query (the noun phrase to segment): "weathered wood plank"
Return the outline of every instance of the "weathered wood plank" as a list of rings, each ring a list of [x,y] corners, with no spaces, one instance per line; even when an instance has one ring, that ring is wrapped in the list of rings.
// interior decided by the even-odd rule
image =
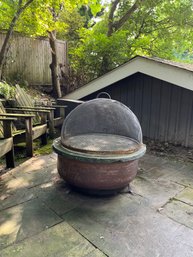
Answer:
[[[13,111],[16,112],[14,111],[18,112],[21,111],[19,112],[24,112],[39,113],[47,113],[47,115],[50,111],[51,110],[47,110],[44,108],[45,109],[40,109],[26,108],[21,108],[15,107],[17,108],[7,108],[5,109],[9,111]],[[54,110],[53,108],[52,110]]]
[[[151,135],[151,138],[156,139],[157,137],[158,131],[160,124],[159,120],[160,110],[160,84],[157,82],[156,84],[153,77],[152,79],[152,83],[151,100],[150,124],[149,131],[149,135]]]
[[[113,99],[125,101],[124,102],[127,106],[131,108],[139,119],[142,127],[143,135],[152,139],[169,142],[186,146],[193,146],[193,91],[185,89],[175,85],[148,76],[143,74],[137,73],[114,84],[103,89],[113,96]],[[84,99],[88,100],[93,99],[98,92],[94,94]],[[124,97],[126,93],[127,98]]]
[[[171,97],[169,114],[169,118],[168,135],[168,141],[175,143],[173,144],[178,144],[179,140],[178,135],[178,127],[180,108],[181,95],[181,91],[179,87],[174,86],[170,84],[169,86],[172,87],[171,93]]]
[[[58,117],[54,119],[54,127],[58,127],[62,125],[63,124],[64,118],[62,117]]]
[[[25,106],[34,107],[34,102],[32,98],[25,92],[25,90],[18,85],[16,85],[15,94],[15,98],[17,106]],[[33,123],[34,124],[40,123],[41,119],[38,113],[36,113],[34,118]],[[25,111],[25,113],[30,113],[28,114],[32,113],[29,111]]]
[[[34,127],[32,129],[32,136],[33,140],[39,137],[47,132],[47,125],[45,124],[40,126]]]
[[[13,146],[13,138],[9,138],[5,139],[1,139],[0,142],[0,157],[4,156],[7,152],[11,151],[11,150]]]
[[[58,106],[54,107],[56,106],[51,107],[49,106],[38,106],[40,107],[36,106],[17,106],[13,108],[22,109],[26,109],[32,111],[30,110],[42,111],[46,110],[44,111],[55,110],[56,108],[56,107],[62,108],[60,107],[64,107],[62,106]]]
[[[25,127],[26,143],[26,150],[27,156],[32,157],[33,155],[33,142],[32,127],[32,119],[25,119]]]
[[[7,168],[10,168],[15,166],[14,159],[13,139],[12,134],[12,123],[13,119],[7,118],[9,119],[1,119],[2,122],[3,120],[3,131],[4,139],[0,141],[1,143],[0,148],[0,152],[1,152],[0,156],[5,155],[6,159],[6,164]]]
[[[55,117],[54,116],[56,109],[58,109],[57,111],[58,113],[56,114],[62,114],[62,117],[64,117],[65,113],[65,109],[66,107],[61,106],[58,108],[57,106],[56,108],[43,106],[42,107],[38,107],[34,106],[34,101],[32,101],[31,97],[26,93],[24,89],[22,89],[18,84],[16,87],[16,96],[15,96],[18,107],[13,109],[14,108],[10,109],[9,110],[21,111],[27,113],[35,113],[36,117],[34,118],[33,123],[35,125],[39,124],[43,124],[47,122],[47,118],[48,119],[49,131],[50,138],[54,138],[55,130],[54,125],[54,121]],[[46,142],[45,140],[42,141]],[[60,123],[55,123],[58,124]]]
[[[135,113],[140,122],[141,122],[142,116],[142,111],[143,95],[143,85],[140,74],[137,77],[136,75],[135,81],[136,79],[135,94]]]
[[[11,113],[0,113],[0,116],[10,117],[14,117],[18,118],[16,117],[27,118],[32,118],[35,116],[31,114],[25,114]]]
[[[8,54],[8,58],[7,64],[5,68],[5,75],[9,77],[14,75],[19,74],[23,77],[23,79],[27,80],[29,84],[34,85],[51,85],[51,75],[49,65],[51,62],[51,53],[48,39],[34,39],[27,37],[22,37],[18,34],[14,34],[12,37],[12,43],[9,50]],[[63,66],[64,70],[67,70],[67,44],[65,41],[57,40],[58,62]],[[5,37],[5,33],[0,33],[0,49]]]
[[[6,122],[3,123],[3,136],[7,138],[7,137],[12,136],[11,127],[5,127],[9,119],[10,121],[10,117],[17,118],[24,118],[25,120],[25,130],[21,131],[17,131],[17,129],[13,135],[13,142],[15,143],[26,142],[26,152],[29,157],[33,156],[33,139],[35,139],[41,136],[42,141],[43,145],[47,143],[47,127],[46,116],[55,110],[48,111],[44,109],[39,111],[43,114],[41,121],[45,124],[41,125],[37,125],[39,126],[35,127],[32,130],[32,120],[34,116],[34,115],[30,114],[16,113],[0,113],[0,121],[4,119]],[[13,160],[13,151],[14,150],[10,151],[6,154],[6,158],[8,166],[14,165],[12,161],[10,160]],[[25,110],[14,108],[8,108],[9,110],[14,111],[21,111],[23,112]],[[33,110],[30,112],[38,112],[38,110]],[[32,109],[26,109],[27,111]],[[1,116],[5,118],[1,119]]]
[[[146,77],[145,77],[143,81],[143,98],[142,115],[142,123],[143,131],[145,136],[149,137],[150,128],[151,124],[150,124],[151,106],[151,88],[150,79]]]
[[[184,142],[183,143],[184,146],[188,146],[188,141],[190,129],[190,124],[191,116],[190,118],[192,102],[192,98],[188,90],[182,90],[181,106],[180,111],[180,118],[181,122],[179,123],[178,130],[178,137],[180,142]]]
[[[3,138],[4,137],[3,132],[3,123],[4,122],[0,121],[0,138]],[[0,104],[0,113],[2,114],[6,113],[6,111],[1,101]],[[12,130],[13,132],[16,131],[16,128],[12,122],[11,127],[12,125]],[[11,121],[15,120],[17,119],[11,118],[10,119]],[[10,118],[6,117],[7,120],[10,120],[8,119]],[[3,118],[1,117],[0,117],[1,119]],[[5,119],[5,116],[4,117]]]

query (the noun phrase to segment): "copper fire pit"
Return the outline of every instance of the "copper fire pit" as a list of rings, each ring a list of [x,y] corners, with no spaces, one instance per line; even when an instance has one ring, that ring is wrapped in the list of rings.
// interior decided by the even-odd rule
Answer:
[[[58,154],[58,160],[57,165],[60,176],[69,184],[79,189],[89,193],[109,193],[119,191],[128,185],[133,180],[137,173],[138,165],[138,159],[145,154],[146,148],[142,141],[142,134],[140,125],[136,117],[129,108],[117,101],[106,99],[96,99],[84,103],[74,109],[66,118],[62,126],[61,138],[54,140],[53,147],[54,151]]]

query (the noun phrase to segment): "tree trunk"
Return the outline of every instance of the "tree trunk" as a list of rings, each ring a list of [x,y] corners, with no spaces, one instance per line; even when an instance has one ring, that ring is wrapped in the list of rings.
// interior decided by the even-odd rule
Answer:
[[[97,75],[101,76],[110,71],[110,63],[109,56],[106,54],[104,54],[102,58],[101,67],[99,71],[99,74]]]
[[[18,7],[18,9],[13,18],[11,22],[8,30],[4,41],[0,52],[0,81],[2,78],[2,73],[3,67],[5,63],[7,55],[9,48],[10,39],[12,35],[15,25],[21,14],[28,6],[34,0],[30,0],[25,3],[26,4],[22,6],[22,0],[19,0]]]
[[[56,31],[48,31],[49,37],[49,41],[51,49],[52,59],[52,61],[50,65],[52,81],[53,91],[55,97],[57,97],[57,98],[62,96],[61,91],[60,85],[59,70],[57,54],[56,37]]]
[[[118,21],[115,21],[114,19],[115,14],[120,2],[122,2],[119,0],[114,0],[111,4],[108,20],[108,26],[107,37],[111,37],[113,33],[114,33],[120,29],[131,17],[134,12],[139,8],[140,3],[142,3],[145,1],[143,0],[136,0],[135,2]],[[111,62],[109,57],[111,56],[106,53],[106,55],[104,55],[102,60],[101,67],[99,74],[99,76],[104,74],[109,71],[110,71],[110,64]]]
[[[14,25],[16,21],[16,17],[15,16],[10,27],[7,33],[1,49],[0,54],[0,81],[2,78],[2,73],[3,67],[5,63],[7,55],[9,48],[9,44],[11,36],[13,32]]]

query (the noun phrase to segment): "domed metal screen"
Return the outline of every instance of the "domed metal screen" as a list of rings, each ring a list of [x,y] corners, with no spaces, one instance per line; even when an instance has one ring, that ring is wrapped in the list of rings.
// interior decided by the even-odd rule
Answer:
[[[61,142],[63,146],[77,151],[98,153],[121,154],[131,153],[137,151],[142,143],[142,131],[138,120],[134,114],[129,108],[117,101],[109,99],[95,99],[82,104],[74,109],[66,118],[63,124],[61,135]]]

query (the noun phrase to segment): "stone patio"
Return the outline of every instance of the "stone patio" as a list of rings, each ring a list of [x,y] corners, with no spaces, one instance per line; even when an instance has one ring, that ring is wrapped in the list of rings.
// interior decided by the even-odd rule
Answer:
[[[131,184],[133,194],[124,193],[109,197],[93,197],[80,194],[73,191],[58,177],[56,166],[56,154],[36,157],[29,160],[2,176],[0,182],[0,257],[72,257],[101,257],[105,256],[116,257],[193,257],[193,164],[185,164],[167,160],[163,158],[147,155],[140,161],[140,169],[137,177]]]

